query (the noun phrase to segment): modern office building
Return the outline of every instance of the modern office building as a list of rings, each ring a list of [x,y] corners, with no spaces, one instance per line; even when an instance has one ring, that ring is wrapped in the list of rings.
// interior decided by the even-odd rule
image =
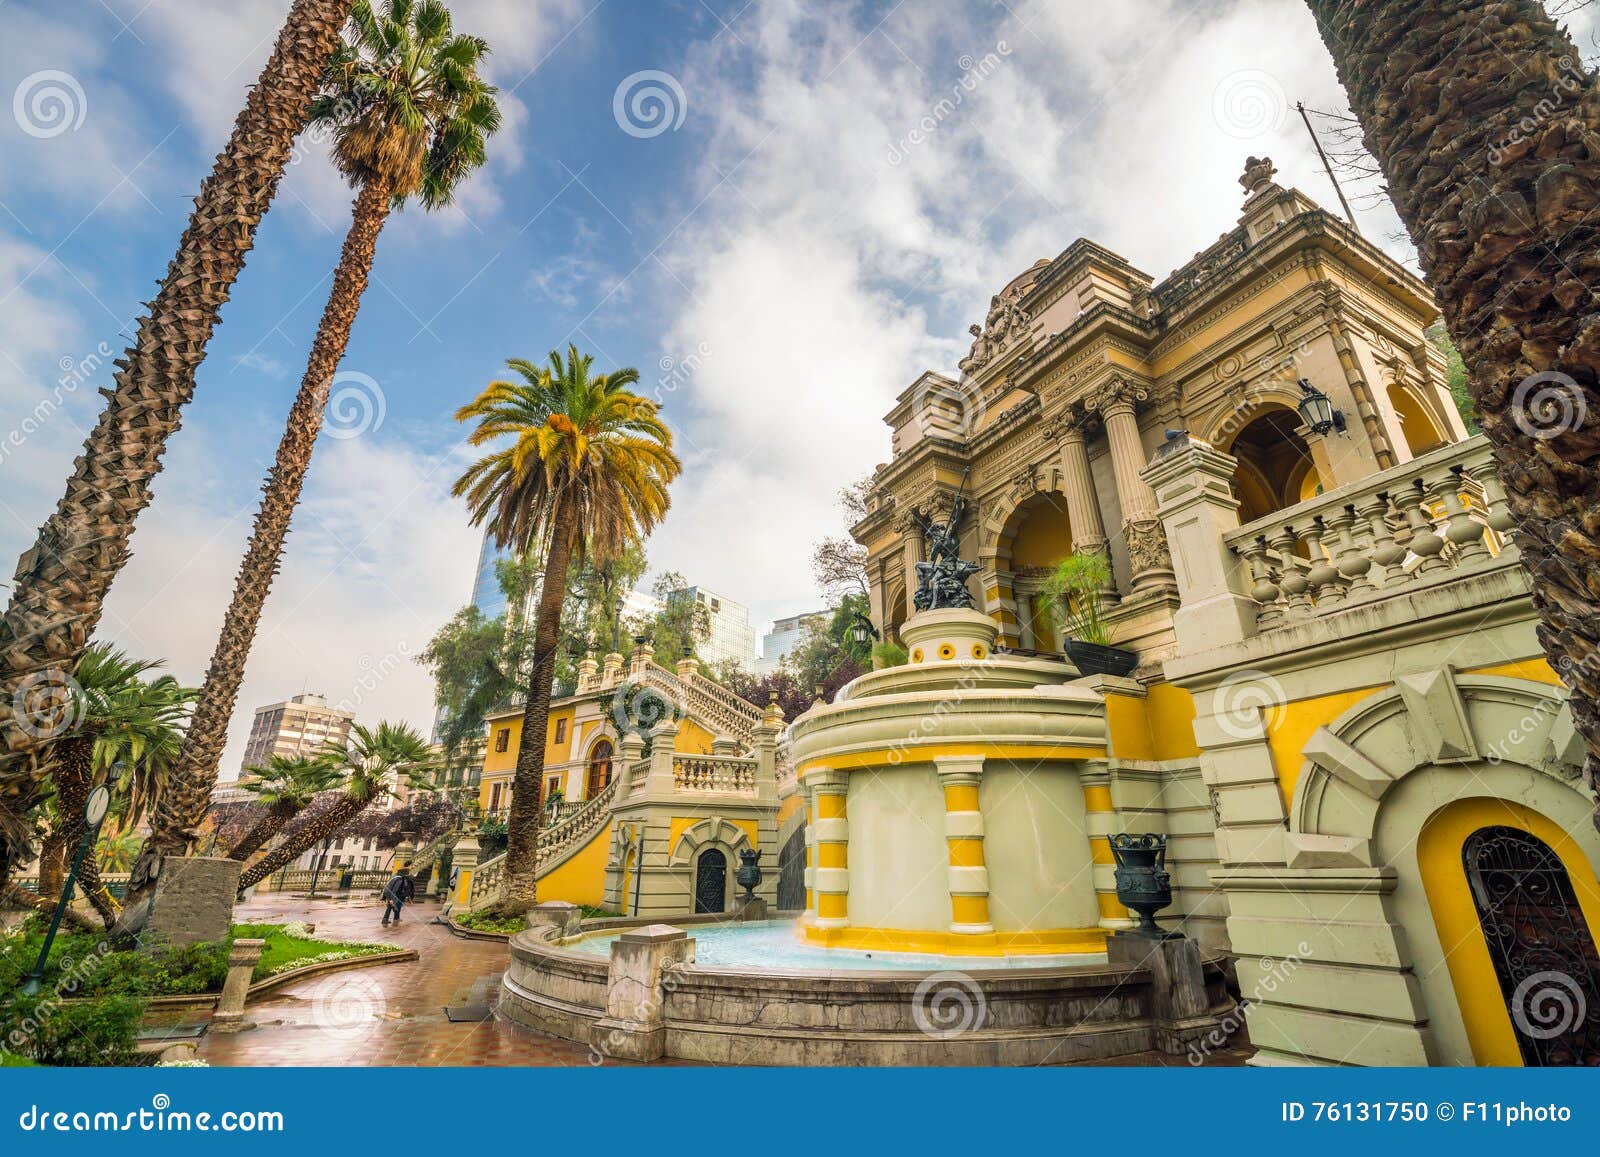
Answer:
[[[264,764],[274,755],[292,756],[314,754],[330,743],[341,743],[347,738],[354,716],[352,712],[329,706],[324,696],[314,693],[302,693],[285,701],[257,708],[241,767],[242,774],[252,767]]]
[[[758,673],[772,672],[806,637],[814,623],[825,627],[831,618],[832,611],[825,609],[792,616],[774,621],[771,630],[762,637],[760,654],[756,662],[755,668]]]
[[[698,658],[713,666],[730,660],[747,667],[752,666],[756,655],[756,633],[750,622],[749,611],[746,606],[699,586],[692,586],[673,593],[672,598],[691,598],[707,608],[710,621],[710,635],[696,646]]]

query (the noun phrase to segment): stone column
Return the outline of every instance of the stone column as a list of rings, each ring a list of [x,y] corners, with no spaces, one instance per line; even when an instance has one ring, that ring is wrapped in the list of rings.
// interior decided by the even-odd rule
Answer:
[[[691,683],[700,670],[700,661],[692,656],[678,660],[676,667],[677,675],[681,683],[687,684]]]
[[[643,786],[634,782],[635,766],[643,759],[644,741],[638,732],[630,730],[620,738],[617,749],[617,758],[621,766],[616,770],[622,781],[618,784],[617,801],[625,799],[635,790]]]
[[[609,687],[614,685],[620,680],[623,664],[623,656],[618,652],[611,652],[604,657],[604,666],[601,678],[601,687]]]
[[[221,996],[210,1025],[211,1031],[234,1032],[254,1026],[244,1020],[244,1009],[253,971],[260,959],[266,941],[262,939],[238,939],[233,942],[230,950],[228,971]]]
[[[1087,436],[1093,419],[1084,407],[1075,404],[1055,416],[1045,427],[1045,438],[1055,440],[1059,449],[1063,473],[1063,488],[1066,499],[1073,551],[1103,552],[1107,542],[1090,468],[1087,446]]]
[[[1251,595],[1252,580],[1245,562],[1224,544],[1223,536],[1239,528],[1238,503],[1230,486],[1238,461],[1197,438],[1185,434],[1162,445],[1142,475],[1154,491],[1177,578],[1181,605],[1174,615],[1174,628],[1181,652],[1192,653],[1243,640],[1257,633],[1257,604]]]
[[[1123,520],[1122,530],[1127,543],[1133,592],[1137,593],[1170,585],[1173,579],[1172,564],[1152,492],[1141,476],[1145,461],[1136,415],[1137,405],[1148,398],[1148,389],[1120,375],[1107,381],[1088,402],[1091,408],[1099,412],[1104,420]]]
[[[651,799],[671,798],[676,792],[673,765],[673,760],[679,726],[668,718],[652,728],[650,740],[651,752],[646,792]]]
[[[1099,915],[1098,926],[1105,929],[1118,930],[1134,927],[1136,923],[1116,896],[1114,859],[1110,849],[1109,838],[1117,823],[1110,785],[1109,766],[1103,762],[1090,762],[1082,765],[1080,779],[1085,808],[1085,825],[1090,847],[1092,867],[1091,872]]]
[[[480,845],[476,836],[469,833],[458,841],[453,852],[452,869],[457,877],[456,888],[451,898],[450,908],[466,909],[470,904],[472,879],[480,856]]]
[[[596,688],[599,666],[592,651],[587,653],[578,665],[578,692],[592,691]]]
[[[920,527],[916,523],[913,511],[907,510],[899,519],[896,526],[902,540],[906,611],[907,618],[916,613],[914,599],[919,583],[915,565],[924,560],[925,545]]]
[[[994,931],[990,918],[988,877],[985,859],[983,819],[979,804],[979,790],[984,760],[982,756],[934,757],[934,762],[945,801],[945,830],[948,849],[948,881],[952,911],[951,933],[961,935],[992,935]]]
[[[814,799],[813,817],[815,865],[811,870],[811,889],[815,898],[813,923],[820,928],[843,927],[848,925],[848,859],[847,774],[825,767],[815,767],[805,773],[804,782]]]
[[[662,974],[669,965],[694,962],[694,943],[683,930],[661,923],[626,932],[613,942],[608,973],[606,1015],[591,1026],[591,1045],[604,1056],[646,1062],[660,1058],[665,1053],[665,988]]]

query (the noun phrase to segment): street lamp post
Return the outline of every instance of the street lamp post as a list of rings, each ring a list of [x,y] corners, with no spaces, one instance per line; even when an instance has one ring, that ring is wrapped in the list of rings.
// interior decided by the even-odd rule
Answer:
[[[65,881],[37,961],[20,990],[26,995],[34,995],[40,992],[48,955],[66,909],[72,900],[77,876],[85,856],[93,844],[110,803],[110,789],[103,784],[91,790],[84,810],[85,830]]]

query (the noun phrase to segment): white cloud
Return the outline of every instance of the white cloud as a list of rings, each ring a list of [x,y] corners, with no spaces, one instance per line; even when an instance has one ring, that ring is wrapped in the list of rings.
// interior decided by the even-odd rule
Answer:
[[[429,457],[403,441],[367,436],[346,440],[323,438],[249,660],[222,765],[224,778],[236,774],[254,709],[307,689],[350,704],[364,723],[386,718],[407,721],[427,732],[433,716],[432,677],[413,660],[441,624],[468,599],[464,576],[470,575],[478,544],[459,503],[447,492],[461,465],[455,456]],[[201,481],[215,471],[203,426],[191,425],[173,445],[172,457],[159,482],[160,508],[141,520],[132,541],[133,558],[113,586],[99,634],[142,656],[164,656],[172,673],[198,686],[209,661],[255,512],[254,494],[248,506],[229,506]]]
[[[984,10],[952,0],[879,11],[777,4],[752,6],[725,35],[693,48],[680,73],[691,110],[684,130],[703,135],[702,204],[661,255],[687,287],[662,346],[673,357],[705,342],[710,355],[668,412],[693,454],[668,522],[651,546],[654,560],[750,604],[763,619],[815,604],[808,562],[812,542],[839,529],[835,491],[888,456],[888,432],[880,418],[923,368],[951,371],[990,295],[1038,257],[1053,257],[1081,234],[1106,244],[1158,279],[1234,226],[1243,194],[1236,181],[1247,154],[1274,156],[1282,181],[1336,205],[1292,103],[1342,108],[1342,94],[1308,12],[1273,0],[1201,5],[1162,0],[1092,6],[1043,2]],[[1385,205],[1362,224],[1379,242],[1398,225]]]

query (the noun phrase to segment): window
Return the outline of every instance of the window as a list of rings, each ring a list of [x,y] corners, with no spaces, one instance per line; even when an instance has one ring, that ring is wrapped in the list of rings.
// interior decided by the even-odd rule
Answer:
[[[553,743],[558,744],[562,743],[566,740],[567,730],[567,718],[563,717],[556,720],[556,728]]]
[[[496,733],[495,744],[495,752],[502,753],[507,751],[509,746],[509,727],[498,729]]]
[[[552,798],[557,792],[561,790],[561,778],[557,776],[549,779],[546,784],[546,800]]]

